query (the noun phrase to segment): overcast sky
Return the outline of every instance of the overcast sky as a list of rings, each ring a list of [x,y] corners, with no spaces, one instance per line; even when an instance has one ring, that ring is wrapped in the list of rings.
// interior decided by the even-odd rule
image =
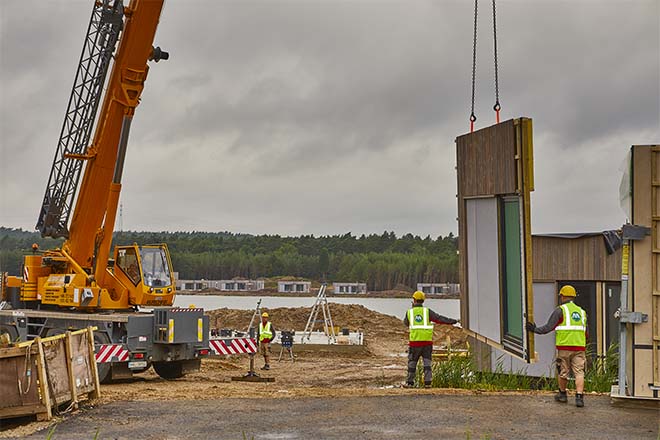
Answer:
[[[394,232],[438,236],[457,231],[456,210],[455,138],[469,130],[473,2],[436,0],[254,1],[168,0],[163,11],[155,43],[171,53],[170,60],[152,65],[133,124],[124,174],[122,198],[124,230],[189,230],[279,234],[283,235]],[[631,144],[660,143],[660,12],[658,0],[607,1],[498,0],[499,89],[503,120],[523,116],[533,118],[536,190],[532,195],[533,233],[593,231],[618,227],[626,219],[619,205],[620,165]],[[0,226],[34,228],[47,181],[91,11],[91,1],[0,0]],[[491,3],[480,1],[476,113],[478,128],[494,124],[494,101]]]

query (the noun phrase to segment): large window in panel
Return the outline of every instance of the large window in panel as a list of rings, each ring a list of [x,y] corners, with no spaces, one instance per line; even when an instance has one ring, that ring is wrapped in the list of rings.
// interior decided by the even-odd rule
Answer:
[[[521,237],[520,197],[506,197],[501,200],[500,221],[502,248],[502,262],[501,266],[503,283],[502,288],[503,320],[503,343],[511,349],[522,351],[525,336],[523,326],[524,319],[523,314],[523,279]]]

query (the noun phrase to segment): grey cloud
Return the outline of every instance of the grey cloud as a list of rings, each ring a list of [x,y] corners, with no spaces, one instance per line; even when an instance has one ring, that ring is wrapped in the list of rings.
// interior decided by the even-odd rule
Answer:
[[[199,0],[166,2],[155,43],[172,53],[169,61],[152,66],[132,130],[124,183],[125,229],[198,229],[291,234],[394,231],[436,235],[456,231],[455,137],[468,131],[473,5],[465,1],[256,1],[222,2]],[[537,187],[534,197],[534,231],[582,230],[613,226],[622,220],[618,208],[618,162],[630,144],[660,140],[660,55],[658,3],[654,0],[589,2],[521,1],[498,1],[500,85],[504,119],[520,116],[534,117]],[[29,166],[34,174],[22,187],[39,195],[32,200],[5,191],[0,198],[0,225],[31,227],[31,217],[37,209],[58,136],[90,9],[88,2],[39,2],[8,0],[0,2],[0,90],[1,142],[0,184],[7,189],[26,178],[19,170]],[[492,38],[488,8],[482,8],[479,37],[476,108],[479,128],[494,123]],[[154,218],[163,200],[174,207]]]

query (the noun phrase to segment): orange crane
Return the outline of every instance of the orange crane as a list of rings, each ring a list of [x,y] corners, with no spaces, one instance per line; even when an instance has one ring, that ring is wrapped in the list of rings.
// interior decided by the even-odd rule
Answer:
[[[109,257],[131,124],[149,71],[148,61],[167,60],[170,54],[152,46],[164,0],[131,0],[127,7],[122,0],[95,0],[90,21],[37,225],[42,236],[67,238],[61,248],[42,252],[35,248],[32,254],[25,257],[22,276],[3,276],[0,285],[2,299],[12,305],[13,311],[0,311],[0,333],[8,333],[12,339],[27,339],[55,334],[89,325],[97,325],[97,352],[111,351],[119,356],[104,357],[98,369],[102,377],[124,377],[153,365],[157,373],[166,378],[180,377],[186,370],[199,368],[199,357],[208,354],[208,320],[201,309],[172,308],[175,292],[175,282],[169,253],[166,244],[115,246],[113,259]],[[138,311],[140,306],[154,307],[147,313]],[[112,63],[112,69],[106,85],[106,75]],[[84,165],[84,172],[79,189],[78,185]],[[95,125],[94,135],[90,144],[91,133]]]

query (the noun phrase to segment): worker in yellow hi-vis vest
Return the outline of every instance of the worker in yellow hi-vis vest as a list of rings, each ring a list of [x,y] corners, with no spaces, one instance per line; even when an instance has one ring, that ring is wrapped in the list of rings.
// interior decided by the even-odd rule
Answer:
[[[259,324],[259,345],[261,354],[263,355],[265,364],[262,368],[262,370],[269,370],[270,368],[269,361],[271,352],[270,347],[271,342],[275,339],[276,333],[274,327],[270,321],[268,313],[264,312],[261,316],[261,321]]]
[[[565,285],[560,290],[560,304],[553,312],[545,325],[538,327],[532,322],[527,322],[526,329],[537,334],[546,334],[555,329],[557,356],[556,361],[559,375],[558,380],[559,390],[555,397],[557,402],[567,403],[567,386],[569,375],[572,371],[575,380],[576,392],[575,403],[577,407],[584,407],[583,391],[584,387],[584,375],[586,360],[585,350],[588,337],[587,318],[586,312],[573,302],[577,294],[576,289],[570,285]]]
[[[404,323],[409,329],[408,370],[407,380],[405,386],[408,387],[413,387],[418,361],[421,356],[423,360],[424,376],[424,387],[430,387],[432,380],[432,372],[431,368],[433,341],[433,333],[434,323],[445,324],[459,324],[458,320],[439,315],[423,305],[425,298],[425,294],[419,290],[413,293],[413,301],[412,308],[408,310],[403,320]]]

